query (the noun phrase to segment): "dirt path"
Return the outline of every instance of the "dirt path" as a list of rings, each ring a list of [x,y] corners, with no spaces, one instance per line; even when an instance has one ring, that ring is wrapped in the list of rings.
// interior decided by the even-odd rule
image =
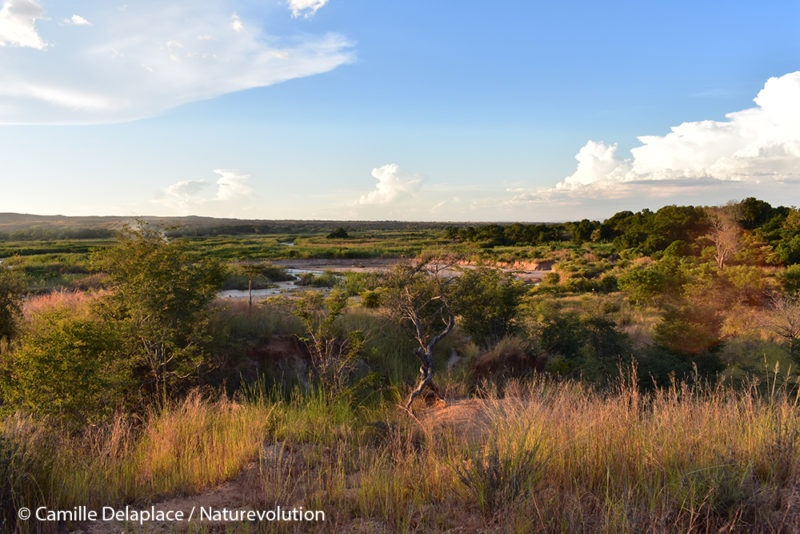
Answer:
[[[312,445],[308,444],[287,445],[283,443],[265,443],[260,455],[260,462],[254,462],[246,466],[238,477],[200,494],[173,497],[150,505],[134,505],[130,509],[177,513],[182,511],[184,519],[192,515],[192,521],[156,520],[142,524],[117,521],[103,521],[85,524],[71,533],[87,534],[119,534],[125,532],[146,533],[201,532],[222,532],[243,524],[200,517],[200,510],[263,510],[265,475],[272,469],[285,468],[289,465],[300,470],[311,468],[303,461]],[[430,436],[452,436],[463,440],[479,439],[489,431],[491,418],[498,408],[497,401],[486,401],[479,399],[461,399],[435,405],[423,410],[417,418],[426,434]],[[386,525],[373,519],[354,518],[345,525],[319,524],[313,526],[307,523],[308,531],[368,533],[373,534],[391,531]],[[302,503],[289,502],[286,507],[294,506],[301,507]]]
[[[158,512],[183,512],[183,517],[188,518],[194,509],[192,523],[169,521],[150,521],[141,526],[137,524],[129,524],[119,521],[107,521],[88,524],[72,533],[81,532],[88,534],[119,534],[123,532],[151,533],[182,532],[193,532],[201,529],[211,532],[220,531],[231,524],[220,521],[198,520],[200,507],[210,509],[249,510],[254,508],[250,504],[256,502],[260,475],[258,465],[253,463],[245,468],[240,476],[204,493],[194,495],[175,497],[155,503],[151,508]],[[150,510],[150,506],[142,506],[131,507],[140,510]]]
[[[479,399],[462,399],[450,401],[446,404],[435,405],[421,414],[420,421],[425,431],[433,435],[441,435],[449,432],[457,437],[466,439],[471,438],[478,438],[488,430],[490,420],[486,403]]]

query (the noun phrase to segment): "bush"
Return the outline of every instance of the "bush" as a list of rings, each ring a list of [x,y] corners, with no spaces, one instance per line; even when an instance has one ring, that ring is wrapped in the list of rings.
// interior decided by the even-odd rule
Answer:
[[[526,449],[523,441],[514,447],[508,446],[501,450],[496,441],[491,441],[486,450],[471,450],[463,464],[456,466],[455,471],[471,502],[477,502],[486,520],[492,518],[505,507],[509,507],[531,490],[541,477],[544,471],[544,463],[541,458],[538,445]]]
[[[571,278],[565,281],[562,285],[563,290],[569,292],[583,293],[590,292],[597,290],[599,286],[596,281],[581,277],[576,278]]]
[[[310,272],[299,274],[297,285],[304,286],[333,288],[340,280],[340,275],[332,272],[327,272],[317,275]]]
[[[786,292],[791,294],[800,292],[800,265],[791,265],[782,273],[782,283]]]
[[[666,282],[662,273],[652,268],[647,269],[630,271],[618,279],[619,288],[626,293],[631,301],[637,303],[647,303],[655,301],[664,293]]]
[[[187,389],[198,376],[200,369],[209,362],[210,339],[208,335],[209,307],[222,283],[224,270],[218,262],[211,260],[197,260],[181,242],[167,240],[162,231],[141,224],[134,228],[127,228],[120,233],[117,244],[98,253],[94,258],[98,267],[108,274],[111,291],[98,308],[103,318],[110,322],[121,337],[125,354],[147,369],[147,373],[140,374],[142,385],[151,391],[163,406],[171,393]]]
[[[381,303],[381,293],[376,290],[365,290],[360,294],[361,302],[364,307],[374,309],[380,307]]]
[[[598,289],[603,292],[607,293],[614,292],[619,290],[618,279],[615,275],[611,274],[606,274],[600,281],[598,284]]]
[[[345,239],[350,237],[347,231],[344,227],[338,227],[327,235],[327,239]]]
[[[497,343],[502,338],[514,332],[517,328],[516,321],[517,309],[523,296],[527,291],[525,284],[509,275],[493,269],[483,268],[464,272],[455,282],[453,298],[455,311],[462,317],[461,324],[477,344]]]
[[[556,285],[560,283],[561,276],[556,272],[550,272],[545,274],[542,280],[542,283],[548,285]]]
[[[0,266],[0,344],[9,342],[17,333],[18,321],[21,310],[22,298],[26,287],[23,278],[19,273],[1,265]],[[0,346],[0,353],[2,353],[2,346]]]
[[[2,360],[2,378],[0,382],[4,403],[7,408],[18,409],[39,415],[54,416],[69,424],[78,425],[108,419],[120,405],[131,382],[130,362],[119,353],[121,341],[112,325],[92,318],[74,317],[66,310],[55,310],[35,316],[27,327],[17,347]]]

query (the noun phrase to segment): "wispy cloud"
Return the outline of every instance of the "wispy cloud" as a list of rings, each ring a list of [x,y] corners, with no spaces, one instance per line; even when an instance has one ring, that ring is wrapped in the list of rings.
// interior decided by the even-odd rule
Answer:
[[[74,15],[56,1],[5,0],[0,15],[0,44],[9,47],[0,57],[0,124],[52,123],[61,124],[114,123],[153,116],[176,106],[250,88],[266,86],[297,78],[325,72],[352,61],[354,57],[351,43],[339,34],[301,35],[278,38],[264,32],[262,21],[247,18],[234,8],[244,0],[207,0],[200,6],[191,0],[175,0],[168,3],[144,0],[129,4],[125,10],[112,3],[95,3],[93,9]],[[22,47],[41,49],[41,54],[26,54]]]
[[[635,197],[668,197],[689,190],[713,190],[733,184],[786,184],[800,179],[800,71],[769,79],[754,100],[755,107],[727,114],[727,120],[687,122],[674,127],[665,136],[640,136],[641,145],[631,150],[631,158],[620,159],[617,155],[617,145],[591,140],[576,154],[577,167],[574,173],[552,187],[535,189],[518,193],[509,204],[545,204],[578,205],[583,201],[595,199],[617,199]]]
[[[291,10],[294,17],[302,16],[307,17],[311,16],[328,2],[328,0],[288,0],[288,5]]]

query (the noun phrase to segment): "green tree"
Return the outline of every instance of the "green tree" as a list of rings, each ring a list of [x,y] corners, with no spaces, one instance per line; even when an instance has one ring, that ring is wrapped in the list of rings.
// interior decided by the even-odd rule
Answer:
[[[100,252],[95,258],[98,266],[109,275],[110,295],[102,300],[99,312],[121,332],[127,354],[147,370],[143,385],[150,388],[160,402],[165,403],[171,390],[185,383],[209,358],[206,350],[209,340],[206,334],[209,315],[208,307],[222,283],[224,271],[220,264],[212,260],[201,260],[192,257],[183,243],[168,240],[161,230],[140,224],[121,231],[115,246]]]
[[[504,337],[514,332],[517,328],[516,321],[517,309],[523,295],[527,292],[527,288],[523,282],[498,270],[483,267],[475,270],[465,270],[461,276],[454,280],[452,297],[454,310],[462,319],[462,325],[476,343],[483,345],[495,344]]]
[[[344,227],[338,227],[331,232],[325,237],[328,239],[346,239],[350,237],[347,231]]]
[[[0,353],[2,353],[3,346],[8,344],[18,331],[18,324],[21,311],[22,301],[26,287],[24,278],[19,272],[0,265]]]
[[[762,225],[773,215],[773,208],[769,203],[752,197],[748,197],[742,201],[735,207],[738,215],[737,219],[745,229],[750,230]]]
[[[294,314],[302,320],[307,334],[302,339],[310,353],[312,370],[326,392],[331,398],[335,398],[345,391],[348,381],[354,369],[354,363],[363,345],[363,336],[357,331],[349,333],[346,339],[339,338],[334,331],[334,324],[347,306],[348,296],[344,290],[335,290],[326,296],[320,291],[307,291],[297,300]]]

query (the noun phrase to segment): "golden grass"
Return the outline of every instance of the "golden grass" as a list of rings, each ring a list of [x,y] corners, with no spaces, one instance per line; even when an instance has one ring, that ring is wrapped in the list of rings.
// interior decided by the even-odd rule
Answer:
[[[56,309],[68,310],[74,314],[83,314],[87,312],[90,304],[106,292],[100,291],[72,291],[60,290],[30,297],[24,302],[23,313],[26,317]]]
[[[459,427],[461,402],[451,402],[452,423],[430,426],[423,412],[421,424],[390,403],[368,407],[328,403],[322,395],[298,395],[291,401],[205,399],[196,393],[136,426],[120,418],[112,427],[91,431],[82,437],[53,439],[54,433],[32,420],[16,416],[3,421],[0,433],[27,451],[26,466],[38,489],[17,496],[17,501],[37,498],[60,507],[151,502],[165,496],[196,493],[237,476],[244,467],[256,461],[258,482],[250,497],[252,506],[295,505],[326,510],[328,521],[315,527],[321,532],[347,532],[360,528],[389,532],[443,532],[458,528],[469,532],[791,532],[800,528],[798,473],[800,465],[800,421],[797,398],[780,389],[762,395],[763,388],[691,387],[682,384],[644,397],[634,387],[636,377],[626,377],[613,392],[599,392],[575,382],[557,383],[539,379],[506,387],[506,396],[462,402],[481,413],[483,422],[467,435]]]

